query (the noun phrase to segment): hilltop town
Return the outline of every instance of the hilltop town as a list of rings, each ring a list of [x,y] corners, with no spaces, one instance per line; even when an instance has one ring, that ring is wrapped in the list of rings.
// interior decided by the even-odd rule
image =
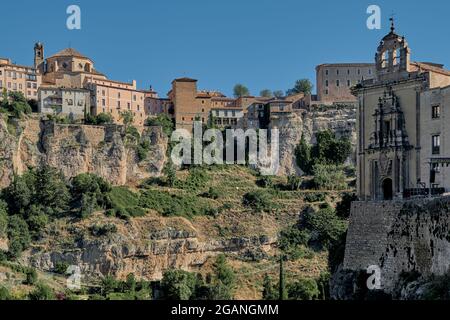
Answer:
[[[153,90],[140,90],[135,80],[129,83],[112,80],[95,68],[93,60],[70,47],[46,58],[42,42],[35,44],[33,66],[14,65],[10,59],[0,59],[0,87],[3,92],[0,110],[0,284],[5,283],[4,296],[18,298],[55,298],[55,293],[83,299],[301,299],[361,299],[376,298],[403,299],[449,299],[450,224],[448,191],[450,187],[448,168],[450,161],[446,115],[450,97],[450,72],[438,63],[412,61],[412,51],[404,37],[399,35],[391,18],[391,30],[376,47],[374,63],[325,63],[316,67],[316,93],[312,93],[310,81],[303,80],[285,93],[261,92],[260,96],[251,96],[243,86],[238,86],[234,97],[228,97],[218,91],[199,89],[197,80],[185,77],[173,80],[171,89],[164,97]],[[174,129],[192,130],[196,121],[221,129],[278,129],[280,136],[280,169],[275,176],[265,176],[251,165],[174,166],[168,155],[171,149],[170,136]],[[83,287],[69,291],[64,285],[67,268],[73,265],[84,275]],[[374,289],[367,288],[368,269],[381,270]],[[284,267],[289,271],[285,286]]]
[[[150,88],[146,90],[138,90],[136,80],[130,83],[112,80],[96,69],[93,60],[72,48],[68,48],[48,57],[45,56],[44,44],[36,43],[34,49],[34,64],[30,66],[15,65],[7,58],[0,59],[0,89],[9,92],[20,92],[28,100],[34,101],[39,113],[68,118],[72,121],[83,120],[90,116],[109,115],[113,123],[123,123],[123,112],[130,112],[133,116],[133,126],[144,127],[148,119],[163,114],[171,118],[178,128],[191,130],[195,119],[206,124],[212,122],[215,126],[225,128],[257,128],[266,127],[270,118],[319,106],[340,104],[355,105],[356,100],[349,89],[364,80],[372,79],[374,75],[374,64],[365,63],[345,64],[324,64],[316,67],[317,79],[316,94],[312,94],[311,90],[304,92],[292,90],[286,94],[278,94],[274,96],[270,93],[263,96],[250,96],[244,92],[234,97],[228,97],[218,91],[200,90],[197,86],[197,80],[185,77],[173,80],[171,89],[164,98]]]

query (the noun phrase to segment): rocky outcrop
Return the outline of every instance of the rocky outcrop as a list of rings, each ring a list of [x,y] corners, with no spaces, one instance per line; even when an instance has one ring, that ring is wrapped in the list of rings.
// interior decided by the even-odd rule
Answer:
[[[22,120],[7,120],[0,115],[0,187],[5,187],[10,183],[14,173],[21,174],[31,167],[38,167],[46,164],[61,170],[68,179],[82,173],[94,173],[106,179],[115,185],[121,185],[152,176],[159,175],[165,162],[167,143],[167,139],[160,128],[154,127],[143,129],[141,136],[141,141],[146,140],[150,141],[150,146],[145,159],[139,159],[135,148],[138,142],[132,141],[124,135],[124,128],[116,125],[100,126],[76,125],[65,125],[33,118]]]
[[[280,162],[280,167],[278,171],[278,176],[286,175],[301,174],[301,169],[296,165],[295,154],[295,150],[303,135],[308,143],[312,144],[316,143],[316,133],[325,130],[331,130],[338,138],[343,137],[349,138],[355,150],[356,148],[356,107],[352,106],[331,107],[315,108],[310,111],[303,110],[299,110],[293,113],[289,113],[271,118],[270,129],[278,128],[280,136],[279,140]],[[353,156],[347,161],[351,164],[355,162],[355,157]]]
[[[425,198],[406,201],[368,202],[356,202],[352,204],[352,211],[346,244],[345,257],[342,269],[335,277],[334,287],[338,288],[349,282],[348,274],[354,273],[367,274],[368,267],[377,267],[380,271],[381,290],[395,298],[407,299],[422,296],[426,290],[428,279],[439,276],[447,276],[450,269],[450,197],[443,197],[433,199]],[[338,293],[335,298],[340,298]]]
[[[133,273],[144,279],[153,280],[160,280],[165,270],[172,268],[183,269],[189,271],[204,264],[209,258],[222,253],[228,253],[240,256],[245,259],[250,253],[269,251],[276,240],[265,236],[239,237],[224,239],[212,239],[204,237],[195,230],[191,223],[181,218],[166,219],[146,217],[132,220],[128,222],[118,221],[113,222],[118,227],[118,232],[107,236],[95,237],[89,233],[89,226],[76,224],[70,229],[70,233],[63,242],[59,239],[61,234],[49,235],[24,256],[24,263],[45,271],[52,271],[58,263],[62,262],[79,267],[84,276],[96,278],[108,275],[113,275],[119,278],[125,278],[129,273]],[[103,217],[101,223],[106,223]],[[69,239],[73,240],[72,244]]]

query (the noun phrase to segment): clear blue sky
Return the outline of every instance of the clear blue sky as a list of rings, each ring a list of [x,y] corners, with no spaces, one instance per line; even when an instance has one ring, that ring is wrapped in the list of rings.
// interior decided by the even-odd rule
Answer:
[[[231,95],[233,85],[239,82],[247,85],[254,95],[264,88],[285,90],[292,86],[296,79],[308,78],[315,82],[315,66],[322,63],[343,62],[372,62],[379,40],[389,29],[389,16],[395,11],[398,32],[406,36],[412,50],[413,60],[443,63],[450,67],[450,49],[448,17],[450,13],[450,2],[445,0],[411,1],[402,0],[380,1],[349,0],[345,1],[319,0],[130,0],[125,1],[103,0],[37,0],[2,1],[0,25],[3,31],[0,43],[0,56],[5,56],[20,64],[32,64],[34,41],[44,42],[47,56],[69,46],[94,59],[97,69],[115,80],[128,81],[136,79],[140,88],[147,87],[151,84],[163,97],[167,93],[171,81],[177,77],[187,76],[197,78],[201,89],[215,89]],[[373,31],[366,29],[366,10],[369,4],[378,4],[382,10],[383,29]],[[69,31],[66,27],[66,7],[71,4],[80,5],[82,12],[82,31]]]

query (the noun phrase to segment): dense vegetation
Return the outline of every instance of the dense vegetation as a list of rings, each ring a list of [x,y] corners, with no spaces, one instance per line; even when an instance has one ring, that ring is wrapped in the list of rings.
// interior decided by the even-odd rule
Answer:
[[[165,299],[174,300],[228,300],[233,299],[233,294],[236,285],[235,280],[235,274],[228,264],[224,255],[219,255],[216,260],[213,266],[213,272],[208,274],[204,280],[202,275],[179,270],[169,270],[165,272],[161,284],[161,289],[163,290]]]
[[[301,140],[295,151],[297,160],[297,165],[307,174],[316,174],[318,166],[342,166],[351,154],[351,144],[348,138],[336,138],[334,134],[331,131],[328,130],[317,133],[317,143],[311,147],[307,142],[304,136],[302,136]]]
[[[23,94],[20,92],[14,92],[16,91],[7,92],[5,88],[2,93],[2,100],[0,104],[0,113],[6,113],[10,114],[13,118],[21,118],[23,114],[28,114],[32,113],[32,108],[30,104],[35,104],[30,101],[27,101]]]
[[[38,241],[48,232],[47,227],[59,219],[88,219],[97,211],[103,212],[108,216],[127,220],[143,216],[152,211],[166,217],[181,216],[192,220],[196,215],[218,217],[225,212],[236,210],[257,215],[271,215],[278,216],[281,211],[291,210],[290,203],[307,202],[316,207],[314,211],[304,213],[297,224],[281,231],[279,238],[279,249],[287,263],[303,259],[309,259],[337,245],[345,232],[346,224],[344,219],[348,216],[350,196],[335,210],[324,204],[333,200],[329,193],[331,189],[348,189],[345,172],[339,167],[335,176],[328,166],[334,166],[328,163],[317,164],[314,178],[292,176],[286,178],[263,176],[243,166],[207,166],[192,166],[177,171],[172,163],[168,162],[164,168],[162,177],[148,179],[136,188],[114,187],[103,179],[93,174],[82,174],[69,180],[55,169],[48,167],[30,170],[21,176],[15,176],[10,186],[0,193],[0,234],[9,238],[9,252],[0,255],[14,262],[34,241]],[[202,275],[175,270],[167,271],[161,286],[167,298],[200,299],[234,298],[237,274],[221,257],[214,265],[211,275]],[[283,281],[283,299],[320,299],[326,296],[325,283],[321,278],[296,278]],[[125,284],[108,276],[103,282],[101,291],[88,292],[90,299],[129,299],[152,296],[149,284],[137,287],[146,294],[130,294]],[[34,287],[28,299],[60,299],[54,290],[45,286],[32,271],[25,274],[27,284]],[[86,229],[91,237],[107,237],[118,232],[117,226],[113,223],[97,221]],[[259,285],[266,291],[265,298],[278,298],[280,285],[267,280]],[[53,272],[64,275],[68,265],[62,263],[55,265]],[[218,235],[231,237],[235,231],[218,227]],[[127,133],[131,139],[135,135],[132,126],[128,124]],[[162,124],[168,119],[156,119],[154,124]],[[7,298],[9,294],[1,288],[0,293]],[[217,179],[222,173],[227,179]],[[269,259],[254,256],[249,259]],[[320,191],[310,191],[312,186]],[[168,131],[171,125],[166,122]],[[225,175],[228,171],[234,175]]]

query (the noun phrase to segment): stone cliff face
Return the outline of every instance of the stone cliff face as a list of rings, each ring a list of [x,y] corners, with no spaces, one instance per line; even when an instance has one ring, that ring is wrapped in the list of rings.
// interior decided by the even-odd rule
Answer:
[[[331,107],[317,108],[311,111],[304,110],[278,117],[273,118],[270,127],[279,129],[280,137],[280,168],[277,175],[286,175],[301,174],[301,169],[296,165],[295,154],[295,149],[304,135],[308,143],[313,144],[316,142],[316,133],[322,131],[329,129],[338,137],[348,137],[355,150],[357,137],[356,134],[356,107],[352,106],[344,107]],[[349,163],[354,163],[354,156],[349,161]]]
[[[349,273],[367,273],[367,268],[371,266],[378,266],[381,271],[381,290],[398,298],[402,298],[402,281],[404,282],[405,275],[414,274],[423,279],[428,279],[433,276],[441,276],[450,271],[450,197],[432,199],[419,199],[407,201],[379,202],[357,202],[353,203],[349,229],[347,239],[345,257],[342,269],[336,277],[334,287],[338,289],[344,287],[343,282],[352,283]]]
[[[37,119],[15,120],[9,123],[0,115],[0,187],[6,187],[11,181],[14,173],[21,174],[26,171],[28,167],[37,167],[47,164],[62,171],[68,179],[82,173],[94,173],[106,179],[115,185],[121,185],[152,176],[159,175],[165,162],[167,143],[167,139],[159,128],[147,128],[142,132],[141,139],[149,139],[150,147],[146,159],[139,161],[134,144],[128,142],[123,133],[123,127],[113,125],[102,126],[64,125]]]
[[[62,262],[80,267],[82,274],[87,277],[101,277],[108,274],[124,279],[129,273],[133,273],[144,279],[153,280],[160,280],[165,270],[172,268],[188,270],[201,266],[211,257],[226,252],[242,256],[262,254],[270,250],[272,244],[277,240],[266,236],[240,237],[225,239],[214,239],[206,237],[198,232],[190,222],[182,218],[163,218],[151,215],[144,218],[140,218],[127,222],[115,220],[108,221],[117,225],[118,232],[107,236],[95,237],[89,232],[89,226],[94,221],[71,224],[66,230],[53,231],[55,234],[49,234],[29,252],[23,257],[24,263],[45,271],[52,271],[58,263]],[[107,222],[104,216],[99,217],[103,224]]]

